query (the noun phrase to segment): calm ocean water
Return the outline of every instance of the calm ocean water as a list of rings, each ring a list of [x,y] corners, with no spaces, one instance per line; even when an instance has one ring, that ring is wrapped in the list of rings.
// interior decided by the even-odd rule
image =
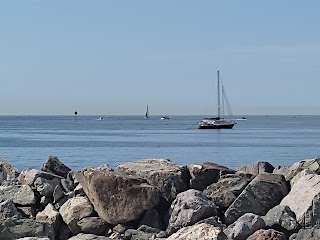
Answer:
[[[197,128],[197,123],[204,116],[170,116],[171,120],[160,120],[160,116],[152,116],[148,119],[144,119],[143,116],[109,116],[101,120],[96,120],[101,116],[83,116],[79,115],[76,122],[73,116],[0,116],[0,156],[10,162],[21,170],[28,167],[39,168],[49,155],[54,155],[72,169],[80,169],[86,166],[99,166],[104,163],[114,167],[119,163],[148,158],[167,158],[177,163],[184,164],[211,161],[231,168],[235,168],[258,161],[267,161],[275,166],[282,165],[289,165],[304,159],[317,157],[320,153],[320,116],[247,116],[247,121],[239,121],[232,130],[205,130]]]

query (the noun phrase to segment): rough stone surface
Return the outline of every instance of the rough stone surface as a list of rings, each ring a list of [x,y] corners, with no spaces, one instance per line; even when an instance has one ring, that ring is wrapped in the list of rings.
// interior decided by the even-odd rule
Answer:
[[[61,207],[59,211],[61,215],[64,222],[68,225],[70,229],[74,234],[78,234],[81,230],[79,226],[78,227],[78,222],[83,218],[91,216],[93,213],[93,208],[87,198],[83,197],[74,197],[65,202]]]
[[[24,219],[8,218],[8,219],[0,221],[0,239],[7,240],[13,240],[26,237],[47,237],[50,239],[54,239],[54,231],[52,226],[47,223],[43,222],[41,222],[29,219]]]
[[[18,169],[12,165],[4,159],[0,158],[0,167],[1,171],[5,174],[2,176],[6,176],[2,179],[4,180],[8,180],[13,179],[19,176],[20,173]],[[0,184],[2,182],[1,180]]]
[[[229,224],[233,222],[241,216],[246,213],[252,213],[260,215],[265,215],[270,209],[279,204],[282,199],[288,194],[289,190],[289,184],[285,179],[283,175],[273,174],[259,174],[251,181],[245,189],[239,196],[230,206],[224,214],[226,223]]]
[[[307,169],[310,170],[315,171],[318,175],[320,172],[320,158],[317,158],[313,159],[308,159],[297,162],[292,165],[289,169],[287,174],[286,179],[290,181],[293,177],[303,170]]]
[[[142,213],[146,210],[152,209],[159,201],[160,195],[158,189],[155,187],[150,185],[144,180],[135,176],[130,176],[124,173],[114,172],[103,172],[93,169],[85,169],[76,173],[76,177],[82,186],[86,194],[92,203],[95,210],[102,219],[111,224],[114,225],[131,221],[139,218]]]
[[[293,186],[289,194],[281,201],[280,205],[285,205],[289,206],[291,210],[295,213],[297,220],[302,227],[306,228],[311,227],[320,223],[320,176],[315,174],[301,176]]]
[[[290,236],[289,240],[319,240],[320,238],[320,226],[313,226],[315,227],[304,229],[305,228],[300,229],[298,233]]]
[[[81,219],[77,224],[80,228],[82,233],[100,235],[104,235],[107,231],[109,228],[109,226],[105,221],[98,217],[88,217]]]
[[[179,229],[183,227],[189,226],[199,221],[209,217],[217,215],[217,206],[212,202],[200,191],[193,189],[191,189],[184,192],[178,194],[177,198],[173,202],[171,206],[170,212],[171,212],[170,216],[169,223],[167,230],[169,233],[175,232]]]
[[[287,239],[284,233],[277,231],[273,229],[267,229],[269,230],[261,229],[259,230],[258,230],[253,234],[246,239],[247,240],[285,240]]]
[[[186,190],[189,188],[189,184],[190,176],[187,166],[181,165],[176,164],[171,161],[167,159],[146,159],[133,162],[119,164],[117,167],[118,171],[126,172],[127,174],[134,175],[138,176],[145,179],[152,185],[157,186],[165,199],[170,203],[176,198],[177,194]]]
[[[12,217],[18,214],[18,210],[17,209],[13,203],[12,201],[7,200],[5,201],[0,203],[0,220],[4,220],[3,219]]]
[[[92,234],[88,234],[80,233],[76,235],[68,239],[71,240],[110,240],[112,239],[104,236],[99,236]]]
[[[249,165],[238,168],[237,171],[242,172],[248,173],[250,174],[257,175],[263,173],[272,173],[274,169],[274,168],[271,163],[265,162],[260,161]]]
[[[32,189],[27,185],[17,186],[19,185],[11,185],[7,186],[0,186],[0,202],[8,200],[11,201],[16,204],[23,205],[23,206],[35,204],[36,200],[35,194],[34,193]]]
[[[199,224],[195,224],[195,225],[182,228],[175,233],[168,237],[167,240],[194,240],[198,239],[205,240],[225,240],[229,239],[227,237],[219,227],[216,227],[206,223],[203,223]]]
[[[240,240],[244,240],[256,231],[265,227],[265,223],[261,217],[257,215],[251,213],[247,213],[242,216],[235,222],[227,227],[224,231],[224,233],[230,238],[228,239]]]
[[[205,188],[213,183],[217,182],[220,178],[221,175],[229,173],[235,173],[235,171],[233,170],[217,164],[209,162],[203,162],[205,163],[193,164],[188,165],[189,172],[191,177],[190,182],[190,188],[192,188],[198,190],[204,190]]]
[[[286,234],[286,236],[289,236],[296,232],[300,229],[300,226],[296,219],[296,217],[293,211],[287,206],[275,206],[274,208],[270,209],[266,215],[262,217],[265,222],[267,227],[270,228],[277,230]]]
[[[58,229],[61,221],[59,212],[54,208],[52,204],[48,204],[42,212],[38,212],[36,216],[36,220],[39,221],[47,222],[48,224],[52,225],[55,231]]]
[[[51,173],[55,175],[62,176],[60,177],[66,178],[68,173],[72,170],[71,169],[65,165],[55,156],[49,156],[46,162],[41,166],[41,170],[45,172]]]
[[[206,196],[210,199],[218,206],[222,209],[224,210],[228,208],[234,200],[238,197],[253,178],[254,177],[250,174],[242,174],[236,173],[238,174],[229,174],[224,176],[216,183],[212,184],[209,186],[203,191]]]

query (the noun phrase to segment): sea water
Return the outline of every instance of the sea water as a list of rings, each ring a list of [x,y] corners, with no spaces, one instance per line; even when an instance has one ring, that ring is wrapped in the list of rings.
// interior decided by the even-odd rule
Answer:
[[[96,167],[106,163],[114,168],[118,163],[150,158],[166,158],[180,164],[185,164],[205,162],[212,162],[235,169],[238,167],[259,161],[266,161],[275,166],[291,165],[295,162],[305,159],[317,157],[320,153],[320,116],[246,116],[248,120],[238,120],[233,129],[198,129],[197,122],[205,116],[170,116],[170,120],[161,120],[159,116],[151,116],[147,119],[142,116],[75,116],[68,116],[0,116],[0,157],[8,161],[21,170],[29,167],[39,169],[50,155],[56,156],[65,164],[72,169],[76,170],[89,166]]]

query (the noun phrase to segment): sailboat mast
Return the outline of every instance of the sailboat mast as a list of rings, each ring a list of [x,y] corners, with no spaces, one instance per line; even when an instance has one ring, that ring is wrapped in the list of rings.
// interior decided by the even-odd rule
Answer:
[[[220,104],[220,81],[219,76],[220,78],[219,73],[219,71],[217,71],[217,82],[218,96],[218,117],[220,120],[220,113],[221,109]]]

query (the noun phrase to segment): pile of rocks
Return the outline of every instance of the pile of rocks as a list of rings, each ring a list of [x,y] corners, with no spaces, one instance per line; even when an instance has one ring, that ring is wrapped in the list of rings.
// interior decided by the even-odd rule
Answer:
[[[26,169],[21,172],[5,160],[0,159],[0,239],[48,239],[65,240],[102,239],[155,240],[222,239],[276,240],[287,239],[320,239],[320,159],[303,160],[289,167],[274,167],[266,162],[259,162],[234,170],[210,162],[186,165],[179,165],[167,159],[149,159],[119,164],[115,170],[106,165],[95,168],[87,168],[77,171],[72,171],[54,156],[50,156],[40,169]]]

